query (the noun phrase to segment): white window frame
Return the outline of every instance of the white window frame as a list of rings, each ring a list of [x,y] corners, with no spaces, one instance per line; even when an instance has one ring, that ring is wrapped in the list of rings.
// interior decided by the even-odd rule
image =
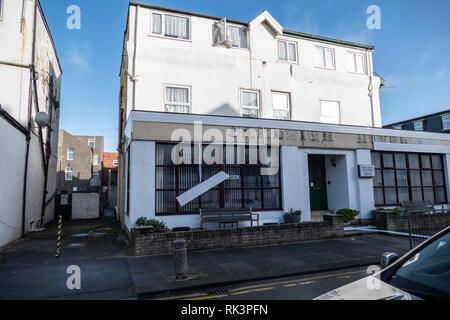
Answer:
[[[276,91],[272,91],[272,109],[275,114],[275,111],[283,111],[283,112],[287,111],[288,117],[288,119],[278,119],[280,120],[291,120],[292,117],[291,112],[291,94],[288,92]],[[287,96],[287,104],[288,102],[287,110],[285,109],[276,109],[274,105],[274,95],[278,95],[283,95]],[[275,120],[275,116],[273,117]],[[279,118],[276,118],[277,119]]]
[[[298,52],[298,43],[294,41],[290,41],[282,39],[278,39],[277,42],[277,60],[281,62],[289,63],[294,64],[298,63],[298,59],[299,55]],[[279,42],[285,42],[286,44],[286,54],[287,60],[284,60],[280,59],[279,52]],[[289,44],[293,44],[295,47],[295,61],[289,60],[289,54],[288,56],[289,49],[288,51]]]
[[[183,15],[171,13],[166,13],[154,11],[150,11],[150,35],[156,37],[181,41],[190,42],[192,37],[192,21],[190,16]],[[169,37],[165,35],[165,23],[166,15],[189,19],[188,20],[189,22],[188,39]],[[154,33],[153,26],[153,14],[157,14],[161,15],[161,34]]]
[[[450,128],[450,114],[447,114],[442,116],[442,120],[443,130],[449,130]],[[448,123],[448,126],[446,127],[445,123]],[[447,117],[447,121],[446,119]]]
[[[88,139],[88,145],[90,148],[94,149],[95,147],[95,138],[93,139]],[[91,147],[91,142],[93,142],[93,146]]]
[[[73,181],[73,168],[70,167],[66,167],[65,170],[65,181]],[[67,176],[70,172],[70,178],[67,177]]]
[[[259,118],[261,113],[261,99],[260,92],[259,90],[245,89],[240,89],[239,92],[239,98],[240,112],[240,116],[243,117],[245,116],[243,112],[244,108],[245,109],[257,110],[258,114],[259,115],[255,118]],[[258,105],[257,107],[251,106],[245,106],[242,104],[243,100],[242,99],[242,95],[244,92],[251,93],[257,93],[257,99]]]
[[[335,51],[333,48],[321,46],[315,46],[315,48],[316,68],[318,68],[330,70],[336,70],[336,64]],[[327,66],[326,63],[326,52],[327,50],[331,51],[333,53],[332,58],[333,56],[333,66],[331,67]],[[318,59],[317,55],[317,51],[318,49],[322,50],[322,58],[324,65],[325,66],[318,65],[317,60]]]
[[[165,84],[163,85],[164,105],[164,112],[168,112],[167,109],[167,105],[174,105],[174,104],[182,106],[186,106],[189,108],[189,112],[186,114],[191,114],[192,112],[192,90],[191,86],[181,85],[177,85]],[[177,88],[188,89],[188,96],[189,102],[187,103],[183,103],[179,102],[175,103],[168,101],[167,98],[166,89],[167,87],[172,88]]]
[[[67,148],[67,160],[70,161],[74,161],[75,155],[75,149],[73,148]]]
[[[226,18],[222,19],[223,20],[213,22],[212,25],[213,31],[212,38],[213,46],[225,47],[229,49],[234,49],[249,50],[250,46],[249,42],[250,40],[249,38],[248,27],[241,25],[233,23],[229,23]],[[228,38],[229,35],[228,30],[228,26],[240,28],[245,29],[246,36],[247,40],[247,46],[245,47],[238,47],[231,45],[233,44],[227,45],[228,40],[231,44],[231,42]],[[223,42],[217,43],[216,42],[216,27],[221,23],[225,24],[224,25],[225,33],[225,38],[226,38]]]
[[[324,102],[333,103],[337,103],[338,105],[338,125],[342,124],[342,117],[341,106],[341,102],[336,100],[329,100],[321,99],[320,102],[320,122],[326,124],[336,124],[334,123],[326,122],[322,121],[323,114],[322,111],[322,103]]]
[[[414,131],[424,132],[422,131],[424,131],[423,122],[424,121],[415,121],[414,124]],[[419,123],[420,125],[420,131],[419,128]]]
[[[350,70],[349,64],[347,67],[349,73],[363,74],[367,74],[367,68],[366,55],[362,53],[352,51],[348,51],[348,55],[351,55],[353,59],[353,66],[355,70],[356,71]],[[358,66],[356,58],[358,56],[359,56],[363,58],[362,60],[363,62],[363,70],[359,71],[358,69],[357,71],[357,66]]]
[[[94,154],[93,159],[93,165],[99,165],[100,163],[100,156],[96,154]]]

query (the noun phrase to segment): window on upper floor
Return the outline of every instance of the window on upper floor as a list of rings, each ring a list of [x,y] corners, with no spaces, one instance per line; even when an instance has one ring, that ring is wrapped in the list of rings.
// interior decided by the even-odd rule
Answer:
[[[89,139],[88,142],[89,147],[91,148],[95,148],[95,139]]]
[[[450,115],[444,115],[443,117],[442,115],[443,130],[449,130],[450,128]]]
[[[274,92],[272,93],[273,107],[273,117],[274,119],[283,120],[290,120],[291,116],[290,115],[290,93]]]
[[[99,155],[94,155],[93,160],[93,165],[99,165]]]
[[[72,181],[73,179],[73,169],[69,167],[65,169],[65,180],[68,181]]]
[[[67,160],[72,161],[74,160],[74,148],[68,148],[67,151]]]
[[[340,124],[340,103],[336,101],[326,101],[322,100],[321,102],[320,100],[321,116],[320,121],[321,123],[336,124]]]
[[[335,69],[335,63],[334,50],[330,48],[322,47],[317,46],[319,47],[316,47],[316,66],[321,68],[334,69]]]
[[[241,90],[240,95],[240,100],[241,100],[240,104],[241,108],[241,116],[245,117],[254,118],[258,118],[259,116],[260,102],[259,95],[259,91],[249,90]]]
[[[229,48],[241,48],[248,49],[248,28],[244,26],[235,25],[227,23],[226,18],[220,21],[213,24],[213,39],[214,45],[221,45],[226,46]]]
[[[190,100],[191,102],[190,95],[190,87],[184,86],[170,86],[166,85],[165,88],[165,111],[173,113],[190,113],[190,106],[191,108]]]
[[[417,131],[423,131],[424,127],[423,129],[423,121],[418,121],[414,123],[414,130]]]
[[[394,128],[392,129],[397,130],[402,130],[402,125],[397,125],[392,127]]]
[[[293,62],[293,63],[297,62],[297,46],[296,42],[291,42],[279,40],[278,43],[278,60],[283,61],[289,62]]]
[[[348,52],[348,71],[350,72],[362,74],[366,74],[366,66],[365,55],[363,54],[358,53],[354,52]]]
[[[175,39],[190,40],[190,19],[187,17],[178,16],[170,14],[152,13],[152,34],[155,35]]]

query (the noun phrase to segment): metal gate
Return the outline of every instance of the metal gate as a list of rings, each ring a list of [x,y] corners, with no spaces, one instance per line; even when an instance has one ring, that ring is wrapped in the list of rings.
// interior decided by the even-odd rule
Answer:
[[[448,222],[450,217],[445,218],[444,215],[449,215],[449,211],[439,211],[437,212],[406,212],[408,219],[408,224],[410,245],[411,249],[415,248],[425,241],[441,231],[447,227],[448,227]]]

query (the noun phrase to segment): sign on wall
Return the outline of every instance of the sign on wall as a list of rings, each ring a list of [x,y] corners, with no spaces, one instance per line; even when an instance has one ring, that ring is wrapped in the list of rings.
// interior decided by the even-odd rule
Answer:
[[[369,165],[359,165],[359,177],[362,178],[374,178],[375,176],[375,166],[371,164]]]

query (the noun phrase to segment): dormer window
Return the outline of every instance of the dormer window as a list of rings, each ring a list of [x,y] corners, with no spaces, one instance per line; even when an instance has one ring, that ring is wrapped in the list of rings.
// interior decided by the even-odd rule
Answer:
[[[225,46],[229,48],[241,48],[246,49],[248,48],[248,44],[247,27],[229,24],[225,18],[220,21],[214,23],[213,28],[213,32],[214,40],[213,38],[214,45],[220,45]]]
[[[281,61],[297,63],[297,44],[294,42],[283,41],[279,40],[278,43],[278,59]]]
[[[422,121],[418,121],[414,123],[414,130],[417,131],[423,131],[423,123]]]
[[[443,129],[444,130],[449,130],[450,128],[450,115],[444,115],[443,117],[442,115]]]
[[[184,40],[190,40],[190,19],[187,17],[178,16],[176,15],[166,14],[152,13],[152,34],[158,36],[162,36],[168,38]]]

